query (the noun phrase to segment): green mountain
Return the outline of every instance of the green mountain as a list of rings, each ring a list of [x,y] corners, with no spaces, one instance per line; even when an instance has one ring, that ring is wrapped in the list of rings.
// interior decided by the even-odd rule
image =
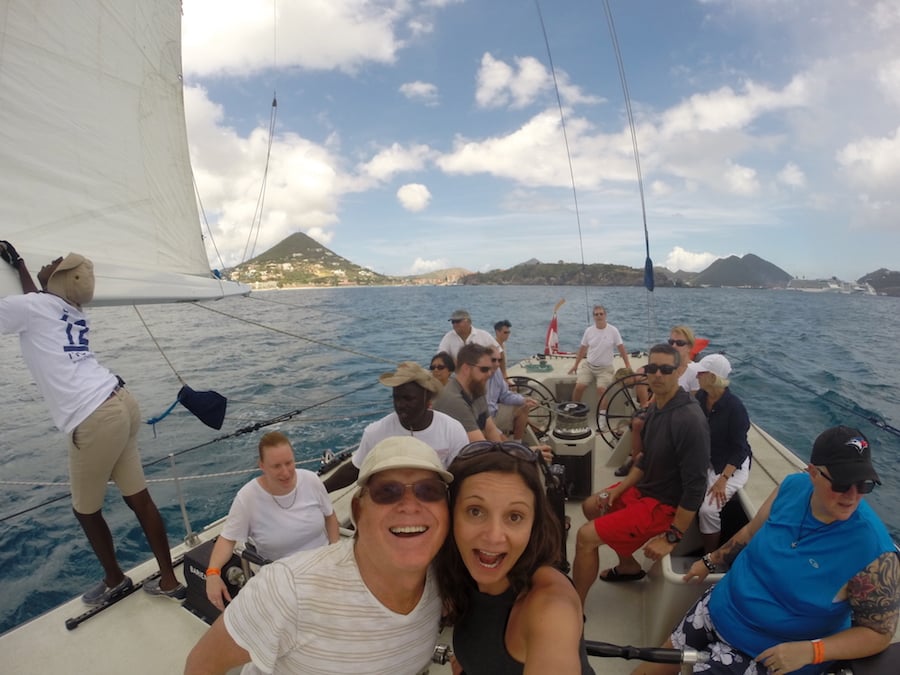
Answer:
[[[304,233],[297,232],[291,235],[266,251],[229,271],[229,278],[261,288],[270,288],[306,285],[369,285],[393,283],[392,278],[384,276],[362,267],[336,254]]]
[[[788,273],[771,263],[753,254],[748,254],[742,257],[732,256],[725,258],[720,258],[690,280],[691,286],[774,288],[783,287],[794,277]]]
[[[622,265],[602,264],[592,264],[583,266],[579,263],[568,263],[560,261],[556,263],[544,263],[532,259],[508,269],[471,274],[460,278],[459,283],[463,285],[536,285],[643,286],[643,270]],[[656,273],[655,279],[656,285],[668,285],[672,283],[665,274]]]
[[[885,267],[865,275],[859,279],[859,283],[868,283],[874,287],[879,294],[897,297],[900,297],[900,272],[888,270]]]

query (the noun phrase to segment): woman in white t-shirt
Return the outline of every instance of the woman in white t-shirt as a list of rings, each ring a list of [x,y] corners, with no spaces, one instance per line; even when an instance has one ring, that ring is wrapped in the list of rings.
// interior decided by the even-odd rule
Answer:
[[[262,475],[245,484],[238,492],[233,502],[223,529],[214,546],[206,573],[207,596],[214,606],[222,610],[231,597],[221,577],[221,567],[227,563],[237,541],[251,541],[262,558],[276,560],[298,552],[337,542],[339,538],[339,525],[329,496],[319,477],[312,472],[296,468],[293,448],[287,436],[277,431],[264,434],[259,442],[259,465]]]

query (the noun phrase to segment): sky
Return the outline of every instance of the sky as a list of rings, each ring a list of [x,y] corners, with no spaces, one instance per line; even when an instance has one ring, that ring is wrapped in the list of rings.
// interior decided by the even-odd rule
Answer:
[[[629,96],[625,98],[603,0],[183,0],[183,62],[189,145],[201,201],[212,235],[207,244],[213,267],[233,266],[301,230],[345,258],[384,274],[407,276],[455,266],[478,272],[508,267],[529,260],[644,265],[645,253],[641,184],[653,264],[699,272],[717,258],[754,253],[798,277],[855,279],[880,267],[900,268],[900,2],[884,0],[609,0]],[[636,178],[635,143],[643,181]]]

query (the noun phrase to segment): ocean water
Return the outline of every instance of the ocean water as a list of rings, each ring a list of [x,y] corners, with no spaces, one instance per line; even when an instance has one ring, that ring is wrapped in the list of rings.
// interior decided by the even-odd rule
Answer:
[[[290,435],[299,454],[314,470],[323,451],[354,448],[365,424],[391,411],[389,392],[376,377],[401,359],[427,363],[446,329],[452,309],[468,308],[476,326],[490,330],[496,320],[509,319],[514,326],[507,354],[512,361],[542,351],[547,322],[558,299],[568,300],[559,313],[560,347],[575,350],[595,302],[604,303],[629,350],[642,349],[667,337],[670,325],[685,322],[711,341],[707,351],[725,351],[733,363],[732,388],[745,403],[753,420],[805,459],[816,434],[841,422],[859,427],[868,436],[883,483],[868,499],[900,542],[900,517],[895,506],[900,496],[900,438],[876,425],[879,420],[900,428],[900,395],[893,372],[885,369],[900,332],[900,298],[729,289],[658,289],[652,294],[637,288],[511,287],[456,287],[321,288],[270,292],[205,305],[156,306],[94,309],[91,343],[101,362],[123,377],[140,402],[145,419],[162,413],[175,399],[181,378],[195,390],[216,390],[229,398],[228,416],[221,431],[210,430],[181,408],[153,428],[142,431],[141,450],[152,494],[164,516],[173,544],[185,534],[169,457],[174,454],[193,530],[225,515],[236,490],[249,479],[255,466],[256,423],[289,413],[274,427]],[[0,371],[5,416],[0,435],[0,543],[0,633],[84,591],[102,575],[71,512],[68,496],[65,439],[54,427],[12,340]],[[112,487],[104,507],[124,569],[151,555],[135,519]]]

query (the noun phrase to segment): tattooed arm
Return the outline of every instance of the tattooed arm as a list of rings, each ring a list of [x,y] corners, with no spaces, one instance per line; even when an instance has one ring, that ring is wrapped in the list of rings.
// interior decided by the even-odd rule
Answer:
[[[897,627],[900,602],[900,563],[896,552],[891,551],[881,555],[850,580],[846,586],[847,596],[852,612],[852,627],[830,636],[820,637],[824,661],[856,659],[876,654],[888,647]],[[766,650],[756,657],[756,661],[773,670],[790,672],[814,661],[814,651],[811,641],[782,643]]]
[[[715,565],[730,567],[739,554],[749,543],[752,538],[765,523],[769,516],[772,504],[778,493],[778,488],[776,488],[757,511],[753,519],[724,544],[710,555],[711,560]]]
[[[765,523],[769,516],[772,504],[777,496],[779,488],[776,488],[757,511],[753,519],[725,543],[708,556],[711,563],[720,568],[717,572],[723,571],[732,564],[739,554],[749,543],[752,538]],[[701,559],[692,564],[687,573],[682,578],[686,582],[696,579],[702,582],[711,571]]]

